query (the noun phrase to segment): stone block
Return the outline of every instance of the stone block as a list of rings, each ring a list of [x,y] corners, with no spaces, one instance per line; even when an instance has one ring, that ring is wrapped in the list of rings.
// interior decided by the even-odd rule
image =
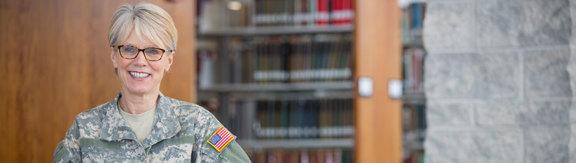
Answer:
[[[570,16],[569,0],[483,0],[476,3],[477,20],[479,37],[478,38],[478,48],[499,48],[522,47],[547,46],[568,45],[571,33],[571,26],[572,24]]]
[[[524,89],[527,97],[531,98],[564,97],[568,98],[572,97],[572,93],[570,85],[570,76],[567,70],[567,68],[570,56],[570,51],[569,47],[564,48],[545,50],[528,51],[523,54],[524,70]]]
[[[571,132],[570,136],[569,151],[570,155],[569,157],[570,163],[575,163],[576,161],[576,124],[571,124]]]
[[[430,163],[453,163],[468,162],[473,154],[470,148],[472,148],[474,142],[471,137],[468,133],[456,132],[447,132],[443,131],[437,132],[428,131],[425,143],[425,147],[426,155],[425,162]]]
[[[495,54],[431,54],[426,57],[425,72],[425,88],[426,96],[430,98],[483,98],[490,99],[519,97],[521,83],[519,58],[516,53],[502,53]]]
[[[425,143],[426,158],[425,162],[432,163],[459,163],[463,162],[472,163],[502,162],[511,163],[521,163],[523,155],[523,139],[520,130],[510,129],[503,130],[499,129],[497,130],[486,130],[461,132],[455,131],[434,131],[429,133]]]
[[[431,101],[427,103],[426,112],[427,110],[427,125],[431,127],[450,126],[469,126],[473,125],[473,121],[472,117],[473,113],[475,107],[474,104],[468,103],[455,103],[443,102]]]
[[[494,100],[486,101],[478,105],[476,112],[476,120],[478,125],[483,126],[495,126],[508,125],[517,126],[519,125],[516,117],[521,114],[522,102],[519,100],[508,99],[504,100]]]
[[[569,112],[570,122],[572,125],[576,125],[576,101],[572,101],[572,102]],[[576,139],[575,140],[576,142]]]
[[[524,147],[525,157],[524,162],[529,163],[563,163],[568,162],[570,157],[569,152],[570,130],[569,125],[565,125],[561,126],[553,126],[533,127],[523,128],[524,142]]]
[[[469,52],[474,50],[476,46],[476,33],[475,15],[473,3],[451,3],[439,1],[436,1],[427,3],[427,9],[426,18],[424,21],[424,30],[423,41],[428,52],[433,53],[452,51],[460,51]]]
[[[527,102],[525,108],[519,108],[522,110],[516,117],[516,121],[520,124],[524,126],[539,126],[543,125],[547,126],[564,125],[568,125],[570,122],[570,116],[569,118],[571,104],[570,101],[533,101],[531,102]]]
[[[576,21],[572,21],[574,19],[576,19],[576,0],[569,0],[570,6],[569,4],[570,8],[571,22],[572,24],[571,29],[571,33],[573,31],[576,31]],[[576,35],[572,34],[571,35],[571,39],[570,44],[574,47],[576,47]]]
[[[523,158],[525,155],[521,149],[522,149],[526,142],[522,138],[522,132],[516,128],[493,128],[482,131],[477,132],[472,134],[472,138],[474,142],[474,149],[471,150],[475,153],[474,154],[470,162],[485,163],[524,163]]]
[[[566,125],[570,123],[570,109],[571,105],[569,101],[542,101],[534,102],[536,101],[522,103],[522,102],[515,100],[493,100],[478,105],[476,115],[477,124],[484,126],[496,126],[500,125],[523,126],[546,125]]]
[[[568,73],[570,77],[570,81],[571,91],[574,92],[576,91],[576,44],[573,42],[576,42],[576,40],[574,41],[572,41],[570,48],[570,58],[567,66],[566,67]]]
[[[456,3],[467,2],[475,2],[475,0],[426,0],[426,3],[441,2],[452,2]]]

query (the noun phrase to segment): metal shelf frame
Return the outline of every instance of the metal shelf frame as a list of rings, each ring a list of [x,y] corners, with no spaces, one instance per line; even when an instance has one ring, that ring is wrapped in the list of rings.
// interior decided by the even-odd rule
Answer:
[[[354,148],[354,138],[329,138],[331,139],[325,138],[327,139],[288,139],[266,140],[254,140],[256,139],[248,140],[238,140],[239,144],[253,150],[278,149],[298,149],[305,148],[309,149],[314,148]]]
[[[282,92],[291,91],[302,91],[325,90],[347,90],[351,91],[353,86],[353,81],[331,81],[329,82],[308,82],[286,83],[268,83],[264,84],[256,83],[252,83],[226,84],[218,84],[205,88],[199,88],[200,91],[213,92],[263,92],[278,91]]]
[[[293,26],[285,27],[281,26],[277,27],[248,27],[226,28],[215,29],[200,31],[198,31],[198,36],[203,37],[220,37],[243,36],[247,36],[270,35],[285,35],[308,34],[316,34],[339,33],[353,33],[353,26],[348,25],[346,26],[328,26],[324,27],[310,26]]]

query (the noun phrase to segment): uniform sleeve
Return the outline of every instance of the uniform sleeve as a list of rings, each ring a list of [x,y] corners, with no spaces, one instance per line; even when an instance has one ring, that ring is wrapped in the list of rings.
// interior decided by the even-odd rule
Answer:
[[[248,156],[238,143],[237,143],[235,139],[223,152],[222,150],[222,157],[226,157],[229,162],[240,163],[249,163],[251,162]]]
[[[203,128],[202,136],[201,140],[203,144],[201,148],[202,154],[204,154],[204,158],[201,157],[202,160],[209,162],[206,157],[207,156],[215,159],[214,162],[232,162],[236,163],[237,162],[242,163],[247,162],[247,163],[251,162],[248,156],[238,143],[234,140],[228,145],[226,146],[219,152],[212,146],[207,142],[211,137],[219,128],[224,127],[213,115],[206,111],[205,117],[203,117],[205,122]]]
[[[53,155],[53,162],[56,162],[60,163],[65,162],[80,162],[80,151],[78,142],[79,132],[76,122],[74,122],[67,132],[64,139],[58,144],[55,151]]]

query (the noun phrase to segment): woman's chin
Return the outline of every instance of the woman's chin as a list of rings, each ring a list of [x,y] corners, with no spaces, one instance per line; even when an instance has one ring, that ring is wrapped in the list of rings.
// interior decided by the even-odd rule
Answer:
[[[148,87],[128,87],[125,89],[124,90],[128,91],[127,93],[131,94],[135,94],[139,95],[148,94],[153,92],[153,89],[152,89]]]

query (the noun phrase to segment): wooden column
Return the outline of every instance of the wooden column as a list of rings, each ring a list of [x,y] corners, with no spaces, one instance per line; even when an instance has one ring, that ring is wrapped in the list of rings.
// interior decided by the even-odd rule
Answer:
[[[397,100],[393,100],[388,97],[388,80],[401,79],[401,63],[400,16],[400,9],[396,0],[355,0],[355,59],[354,72],[356,82],[361,77],[367,77],[373,80],[373,95],[369,97],[360,97],[358,94],[358,89],[356,84],[354,103],[356,136],[355,139],[355,162],[368,163],[400,163],[402,159],[401,101]]]
[[[50,162],[55,148],[78,113],[112,99],[119,90],[119,82],[114,74],[110,58],[111,50],[107,43],[108,27],[113,13],[121,4],[138,1],[97,0],[93,1],[63,0],[1,0],[0,5],[0,141],[0,162]],[[195,0],[154,0],[153,3],[158,4],[169,12],[175,20],[179,35],[178,47],[172,69],[163,81],[162,90],[164,94],[187,101],[194,101],[195,84],[194,39]]]

